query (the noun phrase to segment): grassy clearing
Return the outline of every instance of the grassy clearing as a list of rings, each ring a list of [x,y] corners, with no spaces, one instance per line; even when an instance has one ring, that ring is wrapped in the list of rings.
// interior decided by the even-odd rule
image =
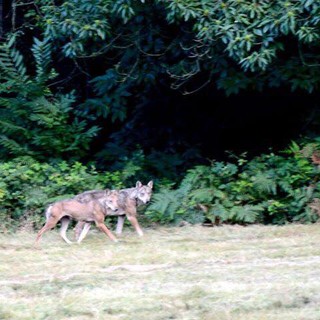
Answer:
[[[272,319],[320,319],[320,224],[309,225],[271,226],[252,226],[248,227],[228,226],[214,228],[194,227],[148,229],[144,238],[139,238],[127,228],[119,243],[114,244],[100,232],[91,232],[81,245],[66,245],[55,230],[44,234],[39,250],[32,247],[36,234],[23,232],[12,235],[0,235],[0,319],[111,319],[139,320],[196,319],[222,320],[227,319]]]

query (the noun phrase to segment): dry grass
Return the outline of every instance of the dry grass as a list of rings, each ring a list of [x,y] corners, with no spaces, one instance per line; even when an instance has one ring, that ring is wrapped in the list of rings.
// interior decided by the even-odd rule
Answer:
[[[114,244],[100,232],[91,232],[81,245],[66,245],[54,230],[44,235],[39,250],[33,247],[35,234],[23,232],[12,235],[0,235],[0,319],[84,319],[123,319],[127,320],[208,319],[212,320],[237,319],[267,319],[320,319],[320,224],[277,227],[254,226],[250,227],[227,226],[214,228],[194,227],[148,229],[144,238],[140,239],[127,228],[119,243]]]

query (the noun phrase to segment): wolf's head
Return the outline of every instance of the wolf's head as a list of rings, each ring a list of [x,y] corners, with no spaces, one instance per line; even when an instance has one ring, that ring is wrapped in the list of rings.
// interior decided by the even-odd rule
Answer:
[[[104,205],[114,211],[117,211],[119,208],[119,192],[115,190],[111,190],[107,189],[105,191],[105,196],[103,199]]]
[[[153,185],[153,181],[149,181],[147,185],[143,185],[140,181],[137,181],[136,186],[136,199],[144,204],[146,204],[150,201],[152,194]]]

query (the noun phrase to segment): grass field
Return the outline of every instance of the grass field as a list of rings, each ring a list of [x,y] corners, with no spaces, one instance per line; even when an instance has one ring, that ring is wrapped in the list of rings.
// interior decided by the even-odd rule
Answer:
[[[144,237],[140,238],[127,227],[119,243],[112,243],[101,232],[91,232],[81,245],[68,245],[62,241],[56,230],[45,233],[39,249],[33,247],[35,233],[21,232],[14,235],[0,235],[0,319],[111,319],[139,320],[196,319],[214,320],[235,319],[269,319],[320,319],[320,224],[309,225],[271,226],[252,226],[248,227],[228,226],[209,228],[198,226],[191,227],[147,229]]]

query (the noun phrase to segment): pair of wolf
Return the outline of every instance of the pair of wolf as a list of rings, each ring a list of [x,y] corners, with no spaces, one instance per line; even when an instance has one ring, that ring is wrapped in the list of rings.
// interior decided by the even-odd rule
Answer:
[[[104,223],[105,216],[118,216],[118,221],[116,229],[116,234],[121,234],[126,216],[135,229],[139,236],[143,236],[143,232],[137,220],[137,207],[141,205],[146,204],[150,201],[153,187],[153,181],[149,181],[148,185],[143,185],[139,180],[135,187],[131,188],[116,190],[93,190],[84,192],[70,199],[59,201],[49,205],[45,213],[46,217],[46,223],[38,233],[36,239],[36,245],[42,237],[43,233],[55,227],[60,220],[61,222],[60,236],[68,243],[72,243],[67,237],[66,232],[72,218],[78,222],[75,228],[77,242],[80,243],[86,236],[91,226],[92,222],[113,241],[117,242],[117,238],[112,233]]]

